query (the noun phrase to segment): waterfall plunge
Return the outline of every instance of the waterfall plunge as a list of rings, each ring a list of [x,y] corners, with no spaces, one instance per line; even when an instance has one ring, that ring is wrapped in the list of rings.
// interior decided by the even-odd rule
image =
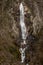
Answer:
[[[21,46],[25,44],[26,44],[26,35],[27,37],[26,33],[26,31],[27,33],[25,24],[24,19],[24,8],[22,2],[20,5],[20,23],[22,35],[23,43],[22,41]],[[25,53],[26,47],[24,48],[21,47],[19,50],[20,50],[21,56],[21,62],[22,64],[25,60]]]
[[[22,39],[25,40],[26,38],[26,27],[24,21],[24,8],[22,2],[20,5],[20,23],[22,35]]]

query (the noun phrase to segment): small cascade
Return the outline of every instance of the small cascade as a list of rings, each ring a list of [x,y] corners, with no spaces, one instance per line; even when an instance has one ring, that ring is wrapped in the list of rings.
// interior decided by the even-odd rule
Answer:
[[[26,27],[24,21],[24,8],[22,2],[20,5],[20,23],[22,35],[22,39],[25,40],[26,38]]]
[[[22,34],[22,38],[23,42],[21,42],[21,48],[19,50],[21,54],[21,63],[24,63],[25,61],[25,50],[28,48],[24,45],[26,45],[26,38],[27,36],[26,31],[27,33],[25,24],[24,19],[24,8],[22,2],[20,5],[20,25]],[[22,47],[23,46],[25,47]],[[28,65],[28,64],[27,63],[27,65]]]

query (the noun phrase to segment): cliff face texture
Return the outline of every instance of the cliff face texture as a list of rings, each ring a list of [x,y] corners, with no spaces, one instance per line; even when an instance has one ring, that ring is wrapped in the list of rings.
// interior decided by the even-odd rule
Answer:
[[[28,49],[26,51],[26,61],[23,65],[24,65],[27,63],[28,60],[29,65],[43,65],[43,0],[22,0],[24,1],[20,0],[0,0],[0,65],[22,65],[21,63],[20,62],[20,58],[21,60],[20,55],[19,49],[20,47],[20,43],[22,40],[21,36],[20,21],[20,15],[19,6],[21,2],[23,2],[25,13],[25,22],[27,30],[27,37],[26,42],[27,40],[27,45],[29,45]]]

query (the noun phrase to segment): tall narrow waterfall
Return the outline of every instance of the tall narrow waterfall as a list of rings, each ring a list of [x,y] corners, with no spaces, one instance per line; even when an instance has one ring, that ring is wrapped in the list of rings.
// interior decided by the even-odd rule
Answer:
[[[20,5],[20,23],[22,35],[22,39],[25,40],[26,38],[26,27],[24,21],[24,8],[22,2]]]
[[[26,43],[26,28],[24,20],[24,8],[22,2],[20,5],[20,23],[22,35],[23,42],[21,42],[21,46],[20,51],[21,55],[21,62],[22,64],[25,60],[25,53],[26,47],[22,48],[22,45],[25,45]]]

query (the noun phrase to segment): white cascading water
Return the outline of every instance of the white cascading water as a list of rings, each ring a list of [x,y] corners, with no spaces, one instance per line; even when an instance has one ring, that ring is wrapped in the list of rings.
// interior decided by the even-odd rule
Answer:
[[[27,37],[26,31],[27,33],[25,24],[24,19],[24,8],[22,2],[20,5],[20,23],[22,35],[23,43],[22,41],[21,46],[26,44],[26,35]],[[20,50],[21,56],[21,62],[22,64],[25,60],[25,51],[27,47],[23,48],[22,47],[18,50]]]
[[[24,39],[25,41],[26,37],[26,27],[24,21],[24,8],[22,2],[20,5],[20,23],[22,35],[22,39]]]

